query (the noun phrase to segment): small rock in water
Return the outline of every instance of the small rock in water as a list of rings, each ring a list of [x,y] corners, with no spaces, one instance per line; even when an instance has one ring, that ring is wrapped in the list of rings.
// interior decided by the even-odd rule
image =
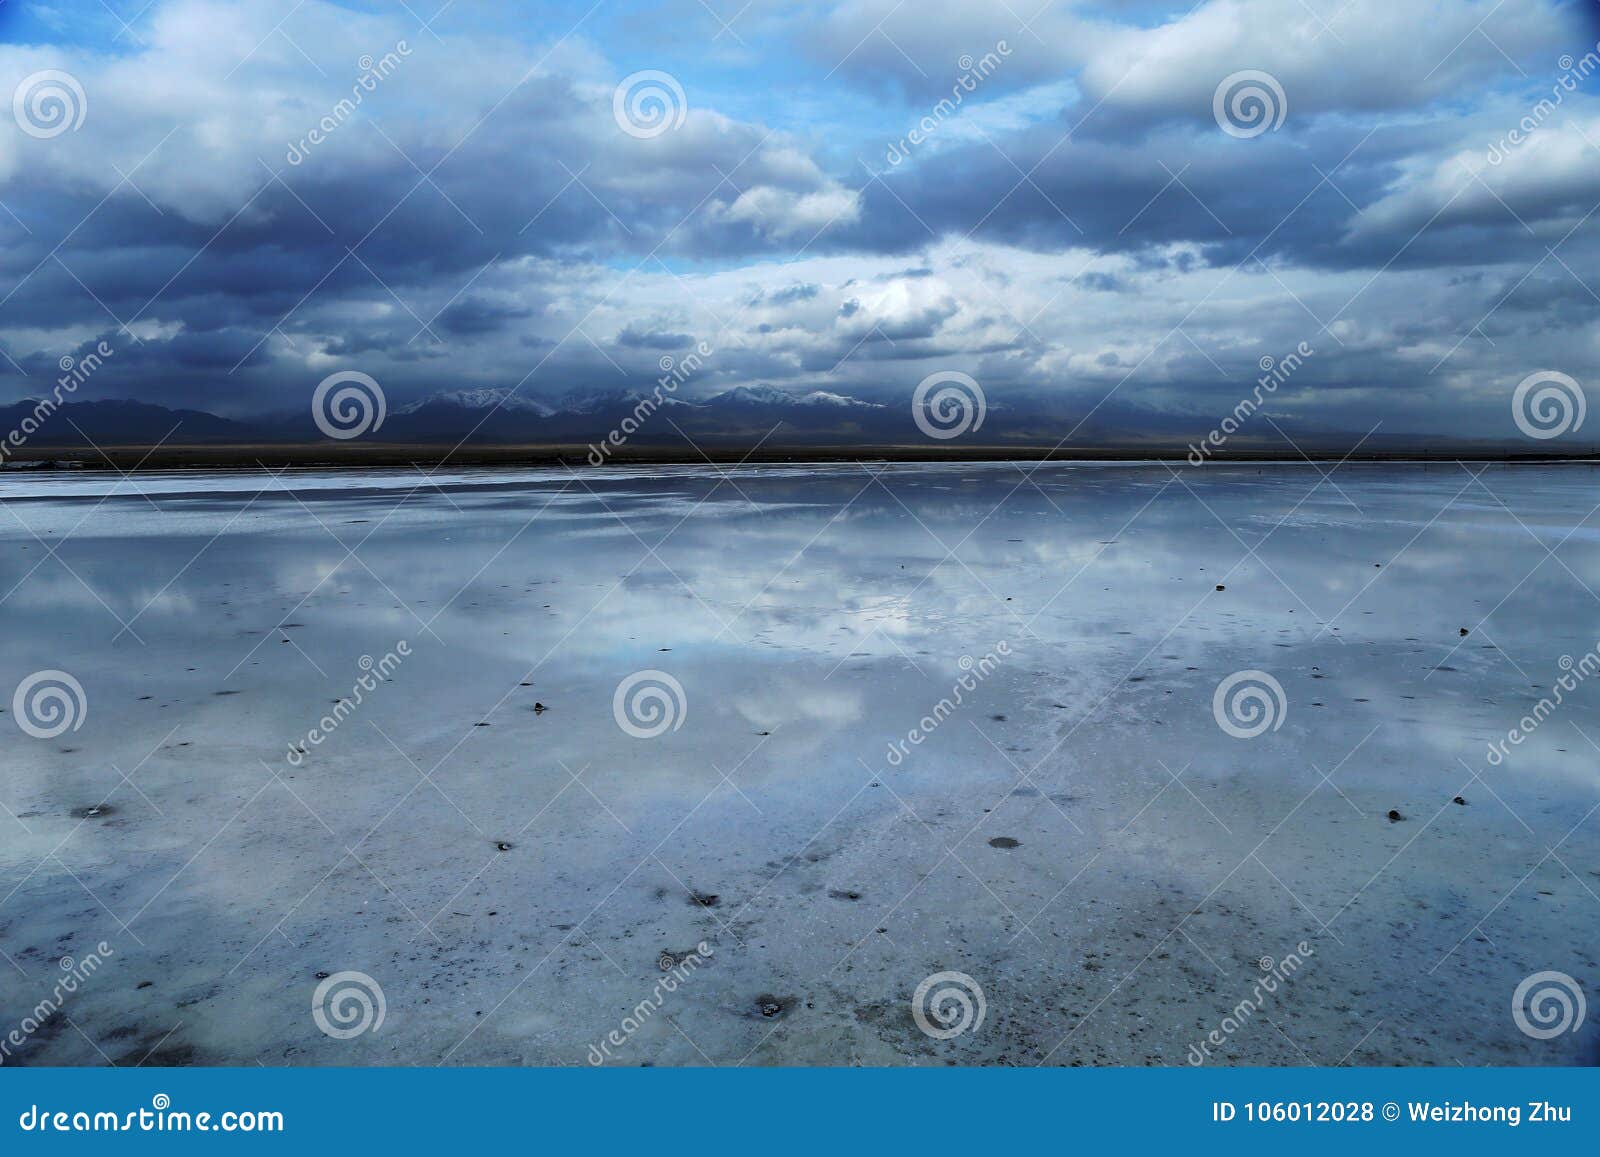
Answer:
[[[790,997],[780,997],[767,994],[760,994],[756,999],[756,1008],[762,1017],[771,1019],[781,1017],[787,1013],[794,1003],[794,999]]]
[[[1388,821],[1393,823],[1402,821],[1405,818],[1398,810],[1392,809],[1387,812]]]
[[[512,850],[514,846],[512,843],[505,841],[497,841],[495,846],[499,852],[506,852]]]
[[[1469,630],[1462,626],[1459,630],[1459,634],[1461,637],[1465,637],[1469,635]]]
[[[718,906],[721,897],[717,894],[709,894],[691,890],[690,897],[690,902],[694,905],[708,908]]]
[[[1020,841],[1010,837],[1006,837],[1002,836],[993,838],[988,841],[989,846],[999,849],[1012,849],[1020,846]]]
[[[853,901],[860,899],[862,894],[854,890],[832,889],[828,893],[830,898]]]
[[[1215,590],[1220,592],[1225,590],[1225,586],[1222,584],[1216,584]]]
[[[541,714],[548,709],[542,702],[536,701],[532,708],[535,713]]]
[[[1467,802],[1462,796],[1458,795],[1454,797],[1452,802],[1457,805],[1466,806]]]

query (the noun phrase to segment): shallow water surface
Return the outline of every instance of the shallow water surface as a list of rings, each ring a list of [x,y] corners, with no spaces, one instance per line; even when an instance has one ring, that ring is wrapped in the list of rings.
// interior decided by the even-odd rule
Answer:
[[[7,756],[0,768],[0,1027],[31,1023],[7,1064],[906,1064],[1565,1064],[1594,1062],[1599,1014],[1549,1040],[1522,1030],[1512,996],[1533,973],[1562,972],[1600,1002],[1600,680],[1583,681],[1600,629],[1597,475],[1588,467],[929,465],[283,474],[7,475],[0,480]],[[71,727],[52,737],[10,692],[38,672],[66,672],[82,689]],[[369,1005],[336,1002],[350,972]]]

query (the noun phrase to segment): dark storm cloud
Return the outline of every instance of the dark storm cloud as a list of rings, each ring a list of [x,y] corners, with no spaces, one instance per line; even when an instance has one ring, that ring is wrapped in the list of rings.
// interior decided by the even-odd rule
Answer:
[[[661,331],[642,331],[630,325],[618,334],[616,340],[618,345],[628,349],[661,350],[677,350],[693,344],[693,336],[686,333],[677,333]]]

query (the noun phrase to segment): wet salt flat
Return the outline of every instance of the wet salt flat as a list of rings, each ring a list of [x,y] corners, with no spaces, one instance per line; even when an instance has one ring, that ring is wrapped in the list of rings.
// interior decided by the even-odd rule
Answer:
[[[8,476],[0,480],[5,759],[0,764],[0,1035],[22,1025],[5,1064],[1392,1064],[1574,1064],[1600,1060],[1600,683],[1583,672],[1600,636],[1600,493],[1590,467],[1263,466],[947,464],[513,472]],[[1545,971],[1573,981],[1592,1007],[1551,1036],[1512,997]],[[71,675],[61,734],[10,694],[38,671]],[[1574,687],[1505,744],[1565,674]]]

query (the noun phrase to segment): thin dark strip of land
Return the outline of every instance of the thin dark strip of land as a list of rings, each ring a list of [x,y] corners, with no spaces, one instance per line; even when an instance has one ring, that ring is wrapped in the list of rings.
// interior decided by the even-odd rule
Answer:
[[[1143,460],[1196,463],[1188,446],[1131,444],[1065,447],[1048,445],[978,445],[929,442],[895,445],[804,445],[786,446],[707,443],[697,447],[640,445],[617,448],[597,463],[591,446],[561,443],[444,445],[325,441],[299,444],[140,445],[28,447],[14,454],[5,471],[99,469],[119,470],[336,468],[573,466],[602,465],[675,465],[756,463],[1069,461],[1104,462]],[[1509,450],[1503,445],[1451,444],[1375,450],[1331,447],[1253,448],[1219,452],[1203,460],[1220,465],[1277,462],[1476,462],[1535,463],[1600,461],[1600,453],[1549,452]]]

